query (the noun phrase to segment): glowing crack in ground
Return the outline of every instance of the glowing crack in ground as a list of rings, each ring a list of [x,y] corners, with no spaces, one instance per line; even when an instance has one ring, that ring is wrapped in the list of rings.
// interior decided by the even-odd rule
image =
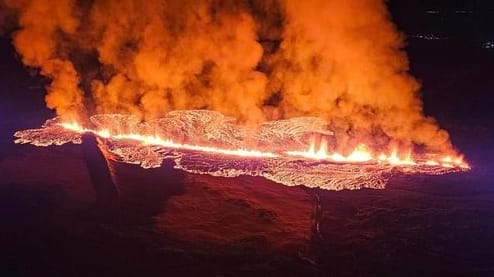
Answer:
[[[105,148],[119,161],[139,165],[144,168],[160,167],[165,159],[173,159],[176,168],[192,173],[226,177],[234,177],[242,175],[260,176],[281,184],[291,186],[300,185],[332,190],[370,188],[383,189],[392,174],[442,174],[470,169],[461,157],[442,157],[423,159],[399,158],[396,153],[373,155],[366,149],[365,145],[360,145],[350,154],[346,156],[336,153],[329,153],[325,142],[317,147],[308,143],[311,137],[317,136],[330,139],[333,133],[327,130],[327,123],[320,118],[310,117],[302,117],[263,123],[255,126],[236,125],[234,119],[226,117],[217,112],[201,110],[191,111],[172,111],[164,118],[146,122],[142,122],[135,116],[117,114],[92,116],[90,120],[94,128],[86,129],[75,123],[60,122],[58,118],[48,120],[41,128],[19,131],[14,134],[16,143],[28,143],[38,146],[61,145],[67,143],[82,144],[81,134],[91,132],[100,137]]]

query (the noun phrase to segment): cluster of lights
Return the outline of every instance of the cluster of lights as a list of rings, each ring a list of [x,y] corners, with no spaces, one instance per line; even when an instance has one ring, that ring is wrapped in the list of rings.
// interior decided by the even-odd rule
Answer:
[[[494,49],[494,41],[487,41],[482,44],[482,48],[487,49]]]
[[[418,35],[413,35],[412,37],[420,39],[431,40],[447,40],[448,38],[449,37],[445,37],[434,34],[416,34]]]

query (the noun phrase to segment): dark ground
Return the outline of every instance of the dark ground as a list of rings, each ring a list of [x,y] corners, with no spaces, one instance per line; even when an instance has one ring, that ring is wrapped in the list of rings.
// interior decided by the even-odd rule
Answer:
[[[0,276],[38,276],[207,275],[230,276],[244,275],[407,276],[494,276],[494,95],[494,51],[452,41],[410,41],[408,49],[413,73],[423,82],[423,96],[426,112],[436,118],[451,134],[454,144],[465,153],[474,169],[468,173],[430,177],[394,178],[385,190],[328,191],[286,187],[255,178],[241,178],[229,179],[183,174],[166,167],[156,171],[143,171],[132,166],[111,165],[126,196],[115,205],[105,205],[105,201],[113,201],[109,195],[102,196],[84,161],[85,153],[80,146],[68,145],[60,147],[42,148],[13,144],[12,135],[15,130],[36,127],[53,115],[43,105],[43,80],[28,75],[6,40],[0,41],[1,62],[0,67],[1,118],[0,149]],[[170,184],[154,184],[150,176],[174,176]],[[314,222],[320,222],[320,232],[316,231]]]

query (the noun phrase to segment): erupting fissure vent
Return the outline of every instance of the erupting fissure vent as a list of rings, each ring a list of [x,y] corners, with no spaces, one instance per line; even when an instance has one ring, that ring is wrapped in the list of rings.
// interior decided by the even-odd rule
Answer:
[[[217,112],[200,110],[170,112],[166,117],[152,121],[142,122],[135,116],[115,114],[97,115],[90,118],[94,128],[85,128],[76,123],[62,122],[57,118],[48,120],[40,129],[33,129],[15,132],[16,143],[28,143],[38,146],[60,145],[71,142],[77,144],[81,143],[81,134],[91,132],[105,139],[105,147],[121,161],[126,163],[137,164],[144,168],[160,167],[164,159],[173,159],[176,168],[189,172],[216,176],[231,177],[242,175],[261,176],[278,183],[290,186],[301,185],[333,190],[368,188],[384,188],[389,178],[393,173],[416,174],[441,174],[470,169],[462,157],[444,156],[437,154],[417,154],[410,150],[392,149],[389,153],[376,151],[361,143],[346,154],[334,152],[330,145],[334,134],[327,130],[327,124],[323,119],[312,117],[302,117],[263,123],[255,126],[243,126],[235,124],[234,120]]]

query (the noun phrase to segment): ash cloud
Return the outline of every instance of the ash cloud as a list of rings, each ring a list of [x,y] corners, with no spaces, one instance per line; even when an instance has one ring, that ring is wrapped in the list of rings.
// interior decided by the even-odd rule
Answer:
[[[171,110],[192,109],[210,109],[235,117],[241,122],[249,123],[308,115],[323,117],[336,134],[339,147],[343,150],[352,148],[358,142],[367,141],[379,147],[422,145],[433,151],[453,151],[447,132],[440,129],[433,119],[424,116],[419,95],[419,84],[408,72],[408,59],[402,49],[404,39],[393,24],[383,0],[312,0],[302,1],[280,0],[221,1],[213,0],[99,0],[87,1],[65,0],[0,0],[1,5],[18,21],[12,40],[26,66],[39,68],[41,74],[52,79],[46,98],[47,105],[64,118],[85,117],[97,113],[123,113],[136,115],[145,120],[161,117]]]

